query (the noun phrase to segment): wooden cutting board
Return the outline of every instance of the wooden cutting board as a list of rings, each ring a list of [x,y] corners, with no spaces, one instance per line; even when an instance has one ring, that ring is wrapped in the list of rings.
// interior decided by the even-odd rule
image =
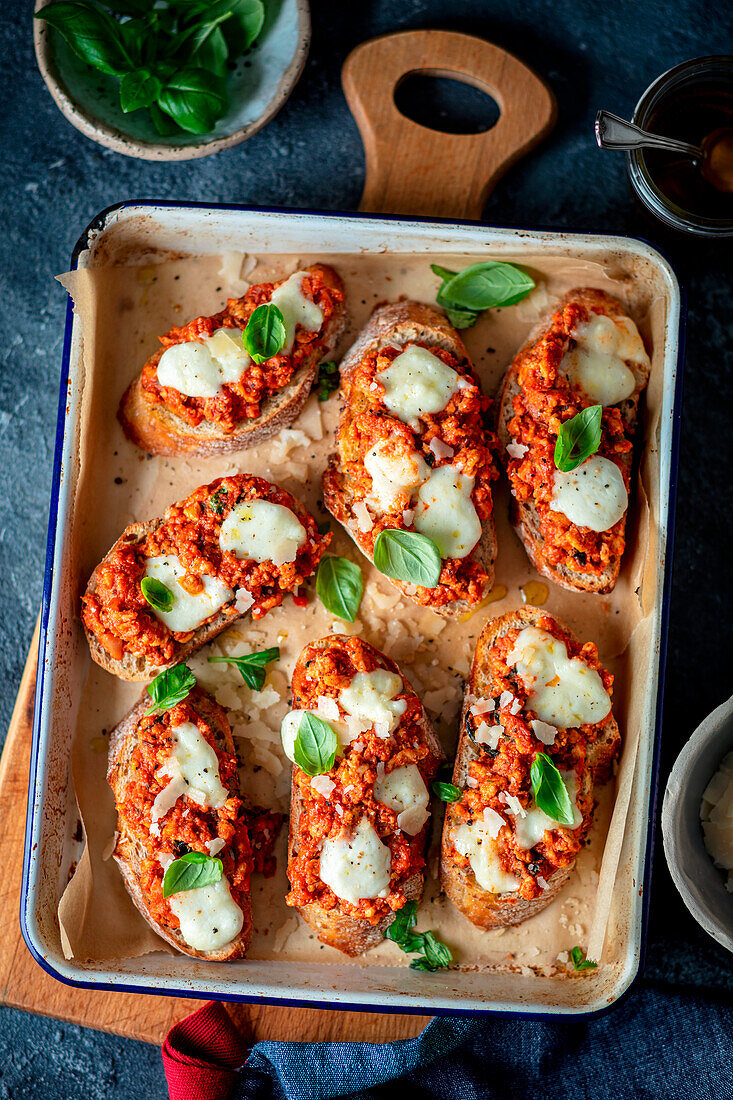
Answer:
[[[471,36],[435,31],[417,31],[386,36],[361,45],[348,57],[343,70],[343,88],[365,144],[368,171],[360,209],[385,213],[430,215],[478,219],[490,190],[507,168],[542,139],[554,124],[555,102],[547,87],[518,60],[497,47]],[[21,936],[19,918],[23,847],[39,628],[37,624],[0,762],[0,803],[4,817],[0,835],[0,927],[7,930],[0,940],[0,1003],[159,1045],[172,1025],[203,1003],[190,999],[80,989],[60,983],[46,974],[30,955]],[[257,1040],[331,1041],[336,1040],[381,1042],[412,1037],[422,1031],[431,1017],[231,1004],[227,1008],[242,1031]],[[494,128],[479,135],[444,134],[424,128],[400,115],[394,103],[394,89],[406,76],[416,72],[462,80],[491,94],[502,111]]]

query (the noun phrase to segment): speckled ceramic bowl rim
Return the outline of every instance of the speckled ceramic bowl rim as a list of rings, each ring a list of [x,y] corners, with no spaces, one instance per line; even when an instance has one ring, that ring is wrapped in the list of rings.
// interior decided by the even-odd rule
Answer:
[[[308,0],[295,0],[298,19],[298,44],[292,60],[284,73],[270,102],[259,118],[229,135],[186,145],[172,145],[141,141],[131,137],[102,121],[69,95],[60,76],[51,50],[49,29],[42,21],[34,19],[34,43],[37,62],[42,76],[55,102],[68,121],[89,138],[118,153],[147,160],[162,161],[181,161],[203,157],[237,145],[251,137],[267,124],[284,105],[300,77],[308,55],[311,33],[311,24]],[[35,11],[45,6],[48,0],[35,0]]]
[[[691,827],[699,832],[699,844],[696,836],[693,846],[695,855],[708,861],[711,870],[719,877],[720,891],[725,891],[724,873],[715,867],[705,847],[699,820],[699,798],[695,797],[693,806],[685,806],[685,798],[689,796],[688,783],[698,762],[706,753],[709,765],[706,778],[699,792],[700,799],[705,787],[717,770],[724,755],[733,748],[733,696],[707,716],[691,736],[678,756],[668,780],[664,796],[661,821],[664,850],[671,876],[687,908],[695,919],[708,934],[729,951],[733,952],[733,927],[725,925],[710,908],[700,882],[696,882],[688,867],[683,838],[690,826],[689,816],[683,821],[683,816],[695,814]]]

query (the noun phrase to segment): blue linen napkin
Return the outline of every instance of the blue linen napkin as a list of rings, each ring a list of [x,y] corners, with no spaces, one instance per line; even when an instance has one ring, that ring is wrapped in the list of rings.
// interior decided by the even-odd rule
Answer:
[[[498,1016],[480,1018],[435,1018],[417,1038],[388,1044],[348,1043],[309,1044],[265,1042],[255,1045],[242,1073],[237,1100],[322,1100],[349,1095],[358,1100],[396,1100],[412,1094],[424,1100],[484,1100],[520,1096],[550,1100],[627,1100],[722,1100],[733,1096],[733,996],[728,992],[710,994],[670,991],[640,980],[626,999],[603,1015],[589,1018],[538,1019]]]

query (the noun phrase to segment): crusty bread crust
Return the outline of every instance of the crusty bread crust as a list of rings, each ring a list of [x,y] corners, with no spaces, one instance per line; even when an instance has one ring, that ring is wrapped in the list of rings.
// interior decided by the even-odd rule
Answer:
[[[341,377],[346,380],[366,356],[386,346],[403,347],[412,342],[423,341],[445,350],[460,359],[469,359],[468,353],[458,333],[439,310],[427,304],[409,300],[377,305],[368,322],[340,364]],[[422,605],[446,618],[459,618],[473,610],[490,591],[494,582],[494,564],[498,549],[493,516],[484,522],[481,538],[473,554],[487,573],[488,579],[476,604],[465,600],[456,600],[440,606]],[[372,554],[360,543],[358,523],[353,514],[353,499],[342,473],[339,454],[331,454],[323,482],[326,507],[330,496],[345,519],[333,512],[335,517],[349,534],[364,555],[373,560]],[[411,598],[411,585],[391,578],[387,578],[406,598]]]
[[[449,899],[476,926],[487,929],[518,924],[546,908],[558,894],[569,877],[572,867],[557,869],[547,881],[548,885],[539,898],[531,900],[522,899],[512,892],[494,894],[486,891],[478,885],[471,867],[459,867],[452,858],[451,832],[461,823],[453,804],[448,804],[443,829],[440,866],[440,881]],[[470,763],[478,758],[479,751],[468,734],[466,719],[470,706],[469,695],[484,698],[495,696],[498,690],[489,650],[497,639],[511,630],[532,626],[548,615],[541,608],[525,607],[488,621],[478,640],[462,712],[458,746],[452,782],[461,790],[465,788]],[[582,793],[591,793],[594,787],[607,781],[620,743],[620,734],[616,720],[611,711],[599,732],[596,741],[588,746],[588,766],[583,778]],[[572,632],[557,617],[549,616],[574,640]]]
[[[352,957],[358,956],[382,942],[385,931],[395,918],[395,914],[385,917],[377,926],[345,912],[340,904],[329,910],[314,902],[298,908],[300,914],[308,925],[315,931],[320,941]],[[303,801],[295,781],[297,769],[294,764],[291,791],[291,802],[288,847],[288,863],[297,855],[297,841],[299,824]],[[443,751],[432,724],[423,708],[420,724],[422,735],[432,754],[439,759],[443,759]],[[419,902],[423,892],[424,876],[421,872],[413,875],[406,881],[403,890],[408,901],[415,900]],[[400,675],[406,687],[414,691],[398,665],[375,650],[382,661],[382,667]],[[345,636],[336,635],[310,643],[314,648],[327,649],[334,642],[345,641]],[[424,828],[424,844],[427,845],[430,822]]]
[[[562,564],[552,567],[544,558],[539,514],[534,503],[519,503],[511,496],[510,520],[522,542],[532,563],[538,572],[566,589],[604,594],[613,590],[619,575],[621,559],[612,560],[601,574],[572,570]],[[500,444],[500,457],[506,467],[507,461],[506,445],[512,440],[507,426],[514,416],[513,399],[520,392],[518,373],[523,361],[537,342],[544,334],[554,315],[567,305],[576,302],[595,312],[605,313],[610,316],[629,316],[620,302],[603,291],[592,288],[579,288],[570,291],[542,318],[516,356],[500,387],[497,417],[497,432]],[[644,364],[628,362],[637,383],[632,395],[618,406],[629,432],[633,434],[636,424],[640,395],[648,382],[649,372]],[[630,472],[633,462],[633,452],[619,456],[622,467]]]
[[[186,955],[210,961],[226,961],[244,957],[252,935],[252,919],[249,898],[243,902],[244,923],[241,931],[235,939],[225,947],[211,952],[202,952],[191,947],[185,942],[178,929],[163,926],[152,917],[145,901],[140,884],[140,868],[146,852],[118,812],[118,840],[113,854],[132,900],[148,924],[169,944]],[[118,807],[124,798],[126,784],[131,775],[131,757],[138,740],[137,728],[140,721],[151,705],[151,698],[144,691],[137,704],[110,734],[107,777]],[[229,724],[220,722],[220,709],[205,693],[201,692],[190,700],[213,729],[219,746],[228,753],[236,752]],[[230,788],[230,795],[242,797],[238,785]]]
[[[128,439],[147,453],[168,456],[185,455],[195,457],[230,454],[259,444],[295,420],[308,397],[321,360],[335,348],[342,334],[346,320],[345,300],[337,303],[324,332],[324,344],[300,366],[283,389],[262,401],[259,417],[243,421],[233,432],[225,432],[218,424],[205,420],[193,427],[164,405],[150,402],[145,396],[139,374],[123,395],[118,412],[118,418]],[[326,285],[343,293],[342,281],[334,269],[317,263],[303,270],[310,272],[320,271]],[[157,361],[164,352],[161,348],[150,358]]]

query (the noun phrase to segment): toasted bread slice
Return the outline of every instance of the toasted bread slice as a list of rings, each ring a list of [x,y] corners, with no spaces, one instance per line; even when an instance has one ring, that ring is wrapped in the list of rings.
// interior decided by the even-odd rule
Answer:
[[[519,924],[547,907],[566,883],[572,867],[560,867],[546,879],[546,885],[540,897],[530,900],[522,898],[515,892],[491,893],[479,886],[471,866],[459,866],[452,857],[451,833],[463,820],[457,812],[455,803],[448,803],[443,830],[440,867],[440,881],[449,899],[473,924],[486,929]],[[537,625],[543,618],[553,618],[559,629],[576,642],[571,631],[559,620],[536,608],[526,607],[487,622],[478,640],[462,712],[459,739],[452,783],[462,791],[466,788],[470,764],[480,758],[481,751],[469,735],[467,717],[474,698],[494,698],[501,693],[492,656],[489,651],[498,638],[512,630]],[[617,723],[611,711],[600,727],[596,740],[588,745],[587,764],[577,796],[592,794],[594,787],[608,781],[613,761],[618,753],[621,739]]]
[[[317,901],[296,907],[305,921],[316,933],[320,941],[352,957],[360,955],[383,941],[385,931],[395,918],[395,913],[389,912],[376,925],[347,911],[338,899],[335,908],[326,908]],[[304,805],[297,779],[302,774],[295,764],[293,770],[288,848],[289,867],[298,854],[298,841],[300,820]],[[443,760],[443,751],[431,722],[422,706],[418,726],[421,736],[436,761]],[[424,875],[421,869],[401,883],[399,889],[407,901],[419,901],[423,892]],[[381,667],[398,674],[403,680],[405,693],[415,695],[406,677],[396,664],[371,647],[367,647],[378,657]],[[336,635],[314,642],[304,651],[315,649],[323,650],[350,640],[344,636]],[[429,820],[421,831],[423,852],[427,846],[429,831]],[[295,692],[293,702],[294,708],[300,704]],[[304,658],[304,654],[300,655],[296,671]]]
[[[347,381],[366,356],[386,347],[402,348],[417,341],[445,350],[461,360],[468,360],[469,356],[458,333],[439,310],[427,304],[409,300],[377,305],[367,324],[340,364],[342,382]],[[342,465],[342,455],[332,454],[323,479],[324,504],[342,525],[369,560],[373,560],[373,554],[363,538],[353,510],[355,499]],[[497,543],[493,515],[484,521],[480,540],[470,556],[482,566],[487,576],[478,600],[471,602],[463,598],[442,603],[422,605],[447,618],[459,617],[473,610],[493,587]],[[404,595],[411,599],[415,587],[392,578],[387,578]]]
[[[106,650],[97,637],[85,624],[85,631],[92,659],[108,672],[126,681],[149,681],[166,668],[184,662],[188,657],[214,638],[240,615],[231,604],[221,609],[214,619],[194,631],[190,640],[181,646],[175,659],[167,664],[153,665],[146,656],[126,650],[121,659],[116,659]],[[109,551],[107,557],[123,546],[142,543],[147,535],[162,523],[162,517],[142,523],[135,523],[128,526]],[[86,590],[87,594],[97,591],[99,573],[103,565],[104,560],[95,569],[91,576]]]
[[[207,952],[193,948],[184,939],[179,929],[156,920],[152,915],[141,884],[141,868],[147,854],[144,845],[120,810],[126,794],[126,787],[134,775],[133,752],[139,742],[141,721],[151,704],[150,696],[145,692],[132,710],[110,733],[109,748],[108,781],[113,791],[118,809],[118,839],[113,853],[128,891],[137,908],[154,931],[173,947],[187,955],[209,961],[226,961],[244,957],[253,931],[249,896],[240,899],[244,919],[241,931],[231,942],[221,948]],[[198,689],[187,699],[214,732],[217,746],[228,753],[236,754],[230,727],[224,711],[211,697]],[[237,783],[228,789],[230,796],[241,798],[241,792]]]
[[[142,387],[140,374],[129,386],[120,403],[118,418],[128,439],[147,453],[168,456],[197,456],[224,455],[256,446],[295,420],[308,397],[320,363],[336,346],[346,323],[345,303],[343,299],[336,305],[312,354],[305,359],[282,389],[262,400],[258,417],[243,419],[233,431],[225,431],[218,423],[204,420],[194,427],[163,404],[150,401]],[[302,270],[309,272],[320,272],[326,285],[343,293],[343,284],[335,269],[318,263]],[[165,349],[160,348],[147,362],[157,364]]]
[[[512,441],[508,426],[514,415],[513,399],[520,391],[518,376],[521,365],[546,336],[555,319],[569,303],[577,303],[594,313],[600,313],[611,317],[628,316],[627,311],[619,301],[603,291],[592,288],[578,288],[568,292],[558,304],[540,321],[516,356],[500,387],[497,414],[497,431],[502,462],[507,465],[506,445]],[[552,565],[546,561],[538,511],[534,502],[518,502],[512,497],[510,508],[510,520],[537,571],[562,587],[574,591],[584,591],[602,594],[612,591],[618,579],[621,557],[614,557],[600,574],[571,569],[563,563]],[[633,393],[618,405],[629,437],[635,433],[640,395],[648,383],[649,371],[645,364],[628,360],[626,364],[635,376],[636,385]],[[625,471],[630,472],[633,461],[633,452],[619,456],[619,460]],[[551,353],[562,357],[563,349],[555,347]]]
[[[118,549],[143,543],[147,536],[166,522],[166,515],[129,525],[91,575],[82,602],[82,620],[93,660],[113,675],[128,681],[148,681],[165,669],[185,661],[188,657],[214,638],[242,614],[236,607],[236,598],[225,604],[212,619],[193,631],[189,639],[177,645],[174,656],[167,662],[155,664],[149,656],[131,651],[121,643],[121,656],[116,656],[105,647],[88,622],[84,608],[89,596],[97,592],[100,582],[100,576],[108,560]],[[315,556],[313,570],[328,541],[318,535],[315,522],[303,506],[288,493],[281,491],[290,507],[313,540]],[[201,489],[215,491],[216,486],[233,481],[242,483],[250,475],[234,475],[230,478],[220,479]],[[254,479],[271,490],[276,488],[261,479]]]

